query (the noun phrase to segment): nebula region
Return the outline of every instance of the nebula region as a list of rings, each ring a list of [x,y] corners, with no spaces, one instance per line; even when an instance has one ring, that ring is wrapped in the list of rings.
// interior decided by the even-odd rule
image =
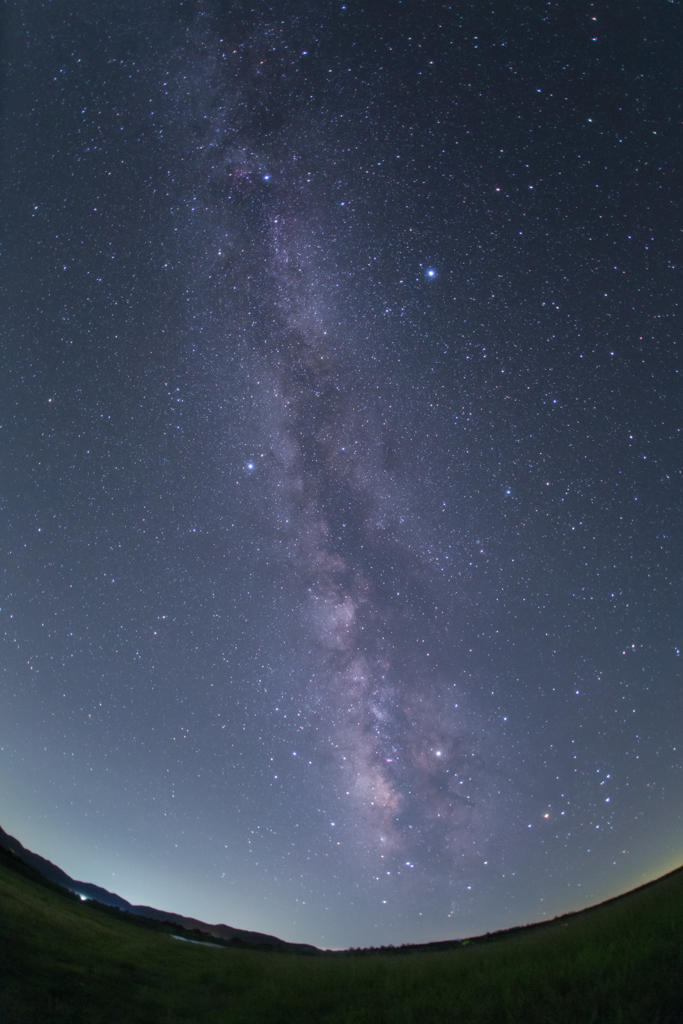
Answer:
[[[678,5],[475,4],[142,2],[102,6],[79,0],[68,11],[9,4],[2,192],[7,218],[3,291],[2,452],[3,579],[0,696],[0,825],[75,877],[105,886],[133,902],[332,948],[449,939],[538,920],[608,898],[682,862],[681,511],[683,403],[680,351],[680,140],[674,83],[680,81]]]

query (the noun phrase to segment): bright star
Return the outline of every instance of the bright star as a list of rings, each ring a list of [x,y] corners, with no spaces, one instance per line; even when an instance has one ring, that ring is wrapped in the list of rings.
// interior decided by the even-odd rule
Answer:
[[[431,268],[426,271],[426,276],[431,279],[435,278],[437,274],[436,270],[435,270]]]

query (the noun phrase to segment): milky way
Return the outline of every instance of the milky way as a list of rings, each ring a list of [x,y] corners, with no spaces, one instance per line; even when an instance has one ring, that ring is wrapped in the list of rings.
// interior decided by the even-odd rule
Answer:
[[[672,213],[679,162],[668,79],[676,72],[669,11],[613,19],[595,3],[569,14],[551,3],[486,13],[476,6],[381,5],[369,13],[348,4],[248,8],[181,4],[116,9],[104,34],[87,3],[42,25],[15,9],[8,85],[9,145],[2,169],[13,267],[6,281],[4,402],[6,557],[1,826],[73,874],[145,904],[329,946],[428,941],[524,923],[603,899],[679,863],[683,835],[680,817],[681,408],[678,312],[680,243]]]
[[[258,555],[270,568],[275,594],[267,629],[282,640],[289,686],[278,698],[296,702],[302,735],[293,754],[309,766],[322,784],[325,803],[334,800],[339,864],[351,872],[414,875],[417,862],[429,862],[428,885],[449,886],[455,867],[475,865],[506,816],[501,807],[501,737],[490,716],[474,718],[457,680],[458,642],[439,629],[439,593],[443,594],[441,616],[453,614],[453,599],[462,606],[465,590],[445,595],[439,578],[464,557],[450,530],[447,539],[434,520],[446,503],[425,512],[418,496],[423,474],[414,456],[420,425],[408,432],[403,422],[413,381],[391,357],[393,330],[375,323],[368,299],[353,300],[354,278],[373,273],[373,258],[359,267],[353,251],[354,220],[337,197],[327,154],[337,140],[335,123],[304,132],[295,108],[294,122],[265,156],[247,129],[233,129],[231,54],[221,76],[228,84],[209,89],[202,75],[201,102],[213,114],[200,150],[199,177],[209,183],[193,197],[216,220],[219,252],[234,250],[243,241],[244,200],[259,225],[257,261],[270,287],[257,289],[251,304],[263,337],[238,359],[244,396],[246,431],[228,424],[233,444],[248,454],[242,468],[255,516],[266,506]],[[297,59],[281,34],[262,29],[244,48],[264,55],[258,67]],[[239,347],[229,301],[216,312],[218,337],[223,329],[229,350]],[[240,88],[240,108],[250,110],[264,87],[248,79]],[[424,870],[404,881],[411,889],[425,884]],[[434,275],[415,267],[412,278]],[[218,185],[222,208],[211,202]]]

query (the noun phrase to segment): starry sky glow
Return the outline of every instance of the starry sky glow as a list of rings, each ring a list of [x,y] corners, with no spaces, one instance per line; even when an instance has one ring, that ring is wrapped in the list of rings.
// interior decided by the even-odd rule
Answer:
[[[4,106],[1,426],[2,590],[0,594],[0,824],[34,851],[132,901],[331,948],[454,938],[542,919],[610,897],[683,862],[681,737],[682,547],[680,4],[671,2],[357,3],[176,2],[31,4],[13,0],[6,9]]]

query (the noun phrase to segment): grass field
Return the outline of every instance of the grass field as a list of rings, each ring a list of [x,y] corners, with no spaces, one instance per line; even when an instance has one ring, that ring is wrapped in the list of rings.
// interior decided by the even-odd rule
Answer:
[[[129,1024],[376,1024],[656,1024],[679,1024],[683,1019],[683,870],[600,907],[522,931],[437,952],[302,955],[197,945],[173,940],[170,934],[137,926],[67,896],[5,866],[0,866],[0,1023],[5,1024]]]

